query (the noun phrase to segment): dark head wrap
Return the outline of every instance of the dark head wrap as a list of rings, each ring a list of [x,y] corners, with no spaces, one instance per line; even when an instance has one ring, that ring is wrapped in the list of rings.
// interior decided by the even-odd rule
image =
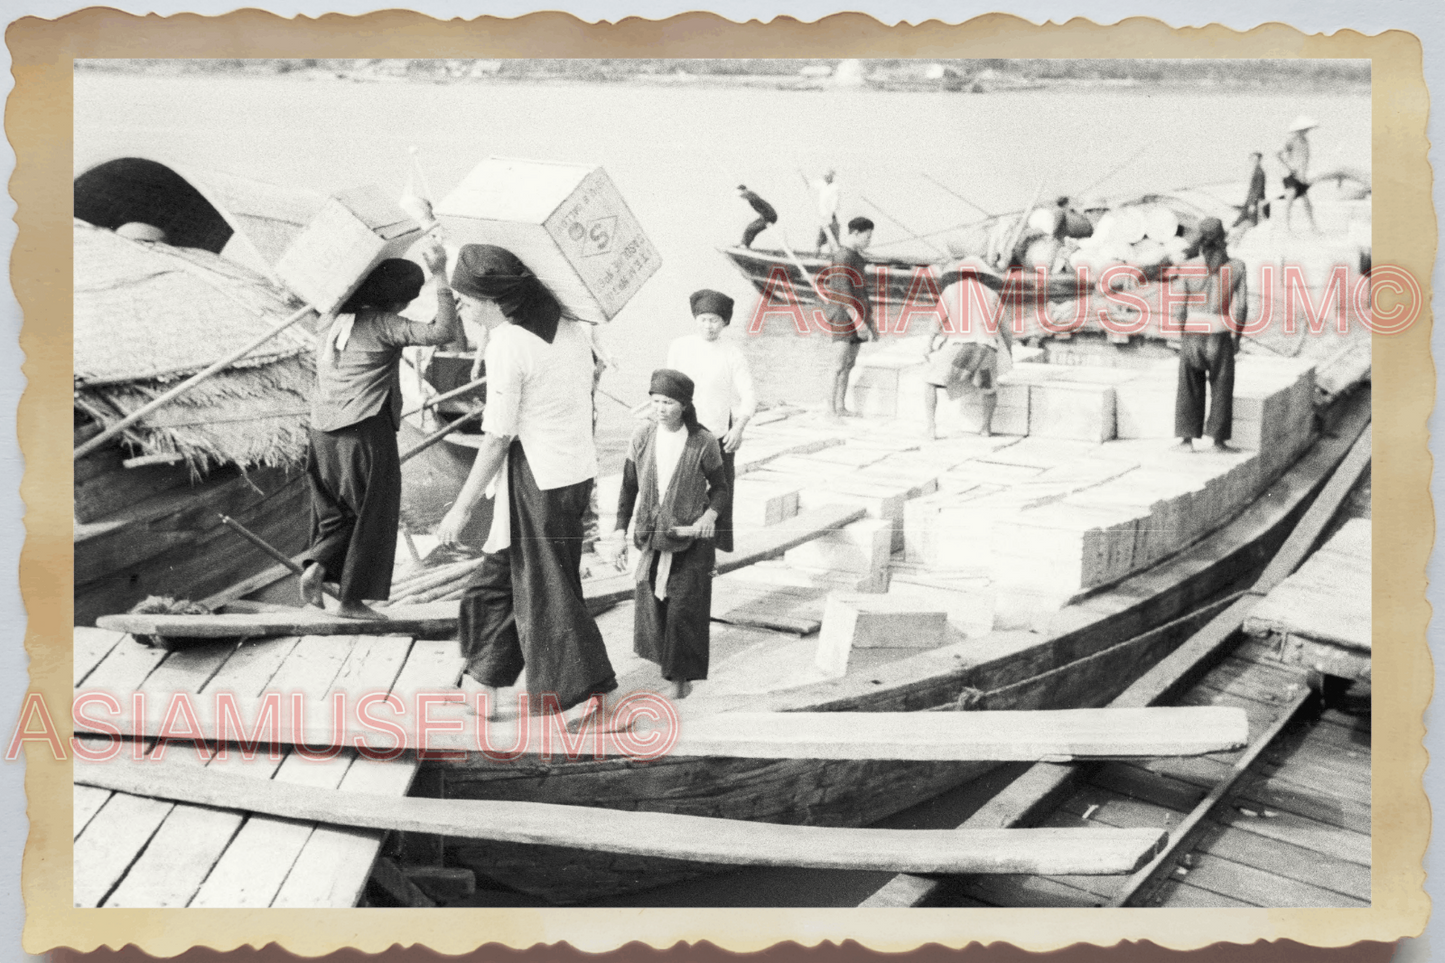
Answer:
[[[875,229],[874,221],[864,216],[856,216],[847,222],[847,231],[855,233],[861,233]]]
[[[561,313],[560,303],[542,281],[510,251],[493,245],[470,244],[460,248],[452,279],[452,288],[461,294],[481,300],[494,301],[510,322],[529,331],[549,344],[554,340]]]
[[[674,369],[661,368],[654,371],[652,375],[649,390],[649,395],[662,395],[683,404],[683,421],[689,432],[695,431],[699,426],[693,402],[694,382],[688,375]]]
[[[692,315],[696,317],[701,314],[715,314],[721,316],[725,324],[730,324],[735,301],[726,295],[711,289],[703,289],[695,292],[690,296],[690,304]]]
[[[408,304],[417,297],[425,283],[425,273],[419,265],[406,259],[388,259],[383,261],[373,270],[340,308],[339,313],[355,313],[364,309],[389,309],[398,304]]]
[[[1215,217],[1207,217],[1200,221],[1197,228],[1198,238],[1196,244],[1198,254],[1204,256],[1208,269],[1213,274],[1228,258],[1226,246],[1226,234],[1221,220]]]

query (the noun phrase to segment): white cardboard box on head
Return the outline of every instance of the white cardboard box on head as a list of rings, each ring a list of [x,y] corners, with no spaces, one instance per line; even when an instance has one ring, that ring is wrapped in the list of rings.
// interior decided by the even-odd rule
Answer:
[[[351,295],[377,264],[388,258],[401,257],[421,235],[421,227],[377,188],[368,186],[329,196],[319,212],[287,248],[276,265],[276,273],[290,289],[323,314],[335,310]]]
[[[492,157],[483,161],[434,209],[451,245],[490,244],[508,249],[544,281],[571,315],[596,324],[612,319],[661,265],[661,258],[605,171],[599,166]]]

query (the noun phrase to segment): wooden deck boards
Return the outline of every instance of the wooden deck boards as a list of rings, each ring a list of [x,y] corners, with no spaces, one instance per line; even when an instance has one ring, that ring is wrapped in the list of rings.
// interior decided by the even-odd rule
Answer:
[[[1296,719],[1265,751],[1223,804],[1209,816],[1192,850],[1180,858],[1148,898],[1147,905],[1173,907],[1359,907],[1370,903],[1370,765],[1368,720],[1329,710],[1312,718]],[[1043,824],[1057,827],[1172,828],[1226,775],[1238,751],[1190,758],[1161,758],[1103,763],[1092,772],[1088,783],[1066,798]],[[1301,670],[1270,660],[1270,646],[1252,641],[1219,663],[1179,700],[1179,704],[1233,706],[1245,710],[1252,739],[1273,722],[1305,680]],[[950,893],[1000,906],[1098,906],[1108,902],[1122,882],[1108,877],[966,878],[951,885]]]
[[[77,906],[325,907],[355,905],[384,833],[321,826],[78,786],[75,790],[74,900]],[[101,630],[76,630],[77,687],[107,689],[127,701],[132,691],[167,700],[177,691],[208,700],[221,691],[232,694],[246,720],[264,692],[298,693],[306,713],[329,713],[328,693],[345,690],[352,700],[367,692],[390,692],[408,701],[417,690],[454,687],[462,665],[457,644],[392,637],[292,637],[212,644],[176,652],[145,648],[127,636],[107,639]],[[200,759],[190,742],[154,745],[140,744],[158,768],[212,766],[256,779],[275,779],[390,796],[405,795],[418,766],[411,753],[387,762],[363,758],[348,749],[320,762],[285,749],[272,758],[264,747],[249,761],[233,748],[225,759]],[[122,742],[122,752],[130,753],[135,743]]]

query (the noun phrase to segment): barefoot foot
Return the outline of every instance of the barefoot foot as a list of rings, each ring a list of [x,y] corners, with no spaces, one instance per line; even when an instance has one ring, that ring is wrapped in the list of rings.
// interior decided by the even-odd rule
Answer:
[[[342,600],[335,614],[340,617],[360,620],[383,621],[388,620],[386,615],[373,609],[359,601],[348,601]]]
[[[320,608],[324,607],[322,585],[326,570],[318,563],[312,562],[305,567],[299,581],[299,591],[301,602],[305,605],[310,605]]]
[[[692,682],[688,680],[677,680],[673,682],[673,699],[679,700],[685,699],[691,692],[693,688]]]

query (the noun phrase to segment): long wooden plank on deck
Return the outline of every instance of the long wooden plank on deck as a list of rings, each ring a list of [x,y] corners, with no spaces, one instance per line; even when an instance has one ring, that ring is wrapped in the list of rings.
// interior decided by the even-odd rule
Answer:
[[[224,638],[244,636],[331,635],[373,634],[417,636],[445,635],[455,633],[459,603],[455,600],[387,607],[385,621],[346,619],[311,608],[289,612],[240,613],[215,615],[144,615],[129,613],[103,616],[96,621],[103,628],[133,633],[183,638]],[[786,551],[864,517],[864,509],[846,506],[823,506],[798,515],[781,524],[738,535],[735,552],[717,554],[717,569],[721,574],[783,555]],[[587,602],[597,605],[619,602],[633,597],[635,582],[629,574],[591,580],[583,585]]]
[[[1232,749],[1247,742],[1247,716],[1235,707],[1153,707],[1147,708],[1046,710],[1026,712],[770,713],[727,713],[690,719],[667,750],[669,756],[713,756],[737,758],[950,761],[1014,761],[1199,755]],[[305,720],[301,730],[284,714],[273,731],[278,742],[391,748],[391,733],[350,724],[338,735],[329,716]],[[485,722],[488,737],[492,745],[522,745],[535,752],[556,738],[557,717],[530,716]],[[428,733],[427,749],[473,751],[480,744],[476,715],[454,713],[457,731]],[[587,754],[632,755],[638,743],[605,731],[578,736]],[[120,725],[154,735],[163,723],[158,706],[143,721],[122,715]],[[412,714],[396,719],[410,748],[419,746],[417,718]],[[217,733],[216,719],[198,711],[197,720],[208,737]],[[519,723],[529,727],[528,734],[517,733]]]
[[[87,782],[136,795],[154,795],[196,804],[267,813],[279,819],[352,825],[366,828],[569,847],[725,864],[946,873],[970,872],[1064,874],[1115,874],[1131,871],[1155,852],[1166,835],[1159,830],[999,830],[974,832],[853,829],[759,823],[712,818],[522,802],[385,797],[200,771],[159,778],[145,763],[124,762],[84,769],[80,777]],[[198,898],[192,905],[237,905]]]

